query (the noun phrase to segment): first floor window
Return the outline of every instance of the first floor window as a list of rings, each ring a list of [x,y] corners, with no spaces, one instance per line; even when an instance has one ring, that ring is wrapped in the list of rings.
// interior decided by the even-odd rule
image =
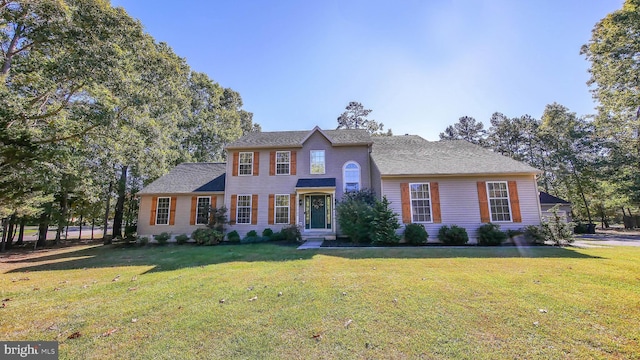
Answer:
[[[157,199],[156,216],[156,225],[168,225],[169,223],[170,197],[160,197]]]
[[[196,224],[200,225],[204,225],[208,224],[209,215],[210,207],[210,197],[198,197],[197,204]]]
[[[251,224],[251,195],[238,195],[237,200],[237,211],[236,224]]]
[[[487,182],[487,189],[491,219],[491,221],[498,222],[506,222],[511,221],[510,201],[508,191],[507,182]]]
[[[429,183],[411,183],[410,186],[411,208],[412,212],[412,222],[416,223],[425,222],[432,222],[431,211],[431,204],[429,187]]]
[[[275,224],[289,224],[289,213],[290,195],[286,194],[284,195],[275,195]]]
[[[238,167],[239,165],[238,174],[241,175],[252,175],[253,173],[252,165],[253,163],[253,152],[240,152],[239,155],[239,162]]]

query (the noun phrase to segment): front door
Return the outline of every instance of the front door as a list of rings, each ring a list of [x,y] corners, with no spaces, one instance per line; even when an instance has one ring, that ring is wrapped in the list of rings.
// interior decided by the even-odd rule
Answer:
[[[326,225],[325,196],[323,195],[313,195],[309,196],[311,217],[310,224],[311,229],[325,229]]]

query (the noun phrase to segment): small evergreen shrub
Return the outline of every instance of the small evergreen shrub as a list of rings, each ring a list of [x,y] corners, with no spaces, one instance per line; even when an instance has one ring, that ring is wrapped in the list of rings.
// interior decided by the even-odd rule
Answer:
[[[159,245],[166,245],[171,236],[170,234],[166,232],[162,232],[162,233],[158,235],[154,235],[154,239],[158,242]]]
[[[510,229],[509,229],[505,231],[507,238],[512,239],[516,237],[517,236],[525,234],[523,233],[525,232],[521,229],[516,230]]]
[[[150,241],[149,237],[143,236],[138,236],[136,240],[136,245],[139,246],[146,246],[149,242]]]
[[[443,244],[448,245],[463,245],[467,243],[469,239],[467,233],[465,229],[456,225],[449,227],[445,225],[440,228],[438,234],[438,238]]]
[[[220,243],[223,238],[223,234],[219,231],[208,228],[203,228],[195,230],[190,237],[195,240],[196,244],[201,245],[216,245]]]
[[[181,235],[176,236],[176,238],[175,238],[178,245],[181,245],[187,243],[189,239],[189,236],[185,234],[181,234]]]
[[[239,243],[241,239],[237,231],[235,229],[227,234],[227,238],[229,242],[235,243]]]
[[[270,237],[271,240],[274,241],[279,241],[286,240],[285,235],[281,232],[283,231],[277,231],[279,232],[274,232]]]
[[[283,239],[284,240],[292,242],[302,242],[302,236],[301,231],[299,226],[295,225],[290,225],[290,226],[283,228],[280,232]]]
[[[377,201],[373,207],[373,218],[370,225],[370,237],[375,244],[396,244],[400,242],[400,237],[395,231],[401,227],[398,221],[398,216],[389,206],[389,202],[385,195],[381,201]]]
[[[336,206],[336,212],[341,231],[355,243],[371,242],[372,228],[372,222],[374,221],[375,213],[374,207],[377,201],[373,190],[364,189],[357,191],[351,191],[344,194],[342,199]],[[382,240],[382,234],[380,234],[379,240]]]
[[[249,230],[251,231],[247,232],[246,236],[249,237],[257,237],[257,232],[254,230]]]
[[[503,241],[507,239],[507,234],[499,230],[499,225],[490,223],[488,223],[483,225],[478,228],[478,244],[484,246],[497,246],[501,245]]]
[[[428,238],[428,234],[423,224],[413,223],[405,225],[404,237],[406,241],[410,244],[415,245],[422,245],[427,243]]]
[[[574,230],[573,232],[574,224],[571,222],[566,222],[559,214],[559,205],[556,205],[549,210],[552,214],[551,219],[545,221],[541,224],[545,237],[553,242],[557,246],[562,246],[574,242]]]
[[[524,228],[524,234],[525,240],[529,243],[533,245],[544,245],[546,238],[543,228],[540,226],[531,225]]]
[[[272,229],[268,228],[265,228],[262,233],[263,238],[264,237],[268,237],[270,238],[272,237],[274,233]]]

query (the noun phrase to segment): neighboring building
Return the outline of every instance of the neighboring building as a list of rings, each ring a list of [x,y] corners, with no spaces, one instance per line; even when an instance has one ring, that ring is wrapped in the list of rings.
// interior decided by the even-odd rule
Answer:
[[[558,205],[558,215],[564,219],[568,222],[572,222],[571,209],[571,203],[567,201],[549,194],[543,191],[539,192],[539,197],[540,205],[541,209],[542,219],[551,219],[553,215],[550,210],[555,206]]]
[[[537,169],[464,141],[427,141],[418,136],[371,137],[365,130],[322,130],[317,127],[309,131],[294,131],[249,133],[226,147],[228,163],[224,164],[182,164],[140,191],[139,235],[152,235],[167,231],[175,235],[191,232],[205,223],[204,207],[207,197],[212,205],[228,207],[230,223],[228,230],[237,230],[242,236],[252,229],[260,232],[268,227],[275,231],[293,224],[301,225],[304,237],[334,238],[339,232],[334,206],[346,191],[373,188],[380,197],[386,196],[403,224],[414,222],[424,224],[430,235],[429,241],[437,241],[437,231],[443,225],[458,225],[466,228],[472,244],[476,239],[476,230],[483,222],[499,223],[503,229],[519,229],[525,226],[540,224],[540,208],[536,183]]]

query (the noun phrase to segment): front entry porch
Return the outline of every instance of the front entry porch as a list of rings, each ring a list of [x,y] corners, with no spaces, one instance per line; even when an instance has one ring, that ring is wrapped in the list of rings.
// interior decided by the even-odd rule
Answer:
[[[302,207],[300,223],[302,226],[302,235],[304,240],[309,239],[335,239],[335,211],[334,207],[335,199],[335,179],[300,179],[296,188],[296,195],[298,199],[298,203]]]

